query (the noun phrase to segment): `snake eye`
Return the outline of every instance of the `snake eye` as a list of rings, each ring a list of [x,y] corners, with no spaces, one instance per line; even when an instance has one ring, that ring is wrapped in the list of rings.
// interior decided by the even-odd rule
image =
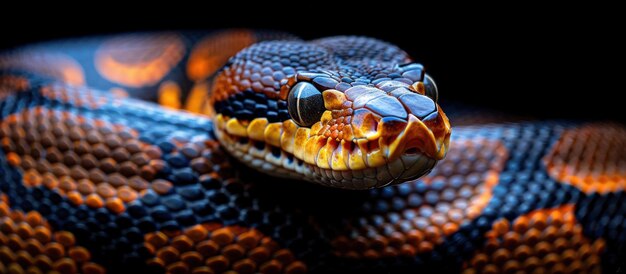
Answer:
[[[299,82],[290,91],[288,97],[288,110],[291,117],[298,125],[308,127],[319,121],[325,110],[323,97],[320,91],[311,84],[306,82]]]
[[[438,102],[438,90],[436,84],[432,78],[428,75],[426,75],[424,81],[425,91],[425,95],[431,98],[434,102]]]

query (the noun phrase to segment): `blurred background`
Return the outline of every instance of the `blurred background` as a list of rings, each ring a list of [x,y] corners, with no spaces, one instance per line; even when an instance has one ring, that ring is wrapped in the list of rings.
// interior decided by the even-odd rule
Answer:
[[[385,3],[367,13],[321,3],[309,2],[302,8],[293,7],[284,11],[272,7],[254,8],[247,13],[238,10],[248,4],[238,3],[239,7],[218,7],[208,9],[169,2],[161,11],[114,9],[89,8],[85,11],[39,9],[26,12],[28,8],[19,9],[19,19],[0,16],[1,34],[0,49],[6,49],[28,43],[57,39],[124,32],[187,29],[253,28],[287,31],[308,40],[331,35],[365,35],[375,37],[398,45],[423,64],[438,83],[442,105],[451,102],[463,102],[517,115],[550,118],[612,120],[626,121],[623,111],[625,101],[620,97],[625,91],[618,79],[623,79],[623,62],[618,61],[624,50],[623,43],[619,41],[625,33],[619,18],[606,14],[596,14],[584,7],[580,12],[566,12],[564,6],[554,10],[541,7],[502,9],[497,12],[487,11],[497,7],[487,7],[479,12],[464,11],[464,7],[457,7],[456,11],[406,7],[393,3]]]

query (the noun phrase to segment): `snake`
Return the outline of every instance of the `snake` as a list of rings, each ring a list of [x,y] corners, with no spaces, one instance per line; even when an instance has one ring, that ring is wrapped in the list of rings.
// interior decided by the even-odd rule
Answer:
[[[393,44],[363,36],[338,36],[306,41],[287,33],[236,29],[216,31],[154,32],[78,38],[27,45],[0,53],[0,273],[348,273],[610,273],[624,271],[626,254],[626,127],[618,122],[553,120],[513,116],[446,101],[424,66]],[[480,85],[468,83],[468,92],[480,93]]]

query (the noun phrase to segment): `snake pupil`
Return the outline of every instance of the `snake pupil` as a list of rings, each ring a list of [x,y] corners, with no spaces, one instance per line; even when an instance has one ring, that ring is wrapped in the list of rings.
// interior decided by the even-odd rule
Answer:
[[[288,110],[291,117],[298,125],[308,127],[319,121],[325,110],[323,98],[321,92],[310,83],[304,82],[300,82],[293,87],[290,92],[288,98]]]

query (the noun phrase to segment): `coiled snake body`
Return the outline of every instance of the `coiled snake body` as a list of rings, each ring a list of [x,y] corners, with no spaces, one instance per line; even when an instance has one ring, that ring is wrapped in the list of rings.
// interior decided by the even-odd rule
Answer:
[[[437,89],[432,79],[398,47],[373,39],[358,37],[333,37],[304,42],[288,35],[239,30],[204,33],[151,33],[55,42],[21,48],[0,54],[0,273],[105,273],[131,272],[207,273],[402,272],[606,272],[623,271],[626,241],[626,128],[614,123],[547,121],[510,122],[501,117],[449,107],[454,133],[438,101]]]

